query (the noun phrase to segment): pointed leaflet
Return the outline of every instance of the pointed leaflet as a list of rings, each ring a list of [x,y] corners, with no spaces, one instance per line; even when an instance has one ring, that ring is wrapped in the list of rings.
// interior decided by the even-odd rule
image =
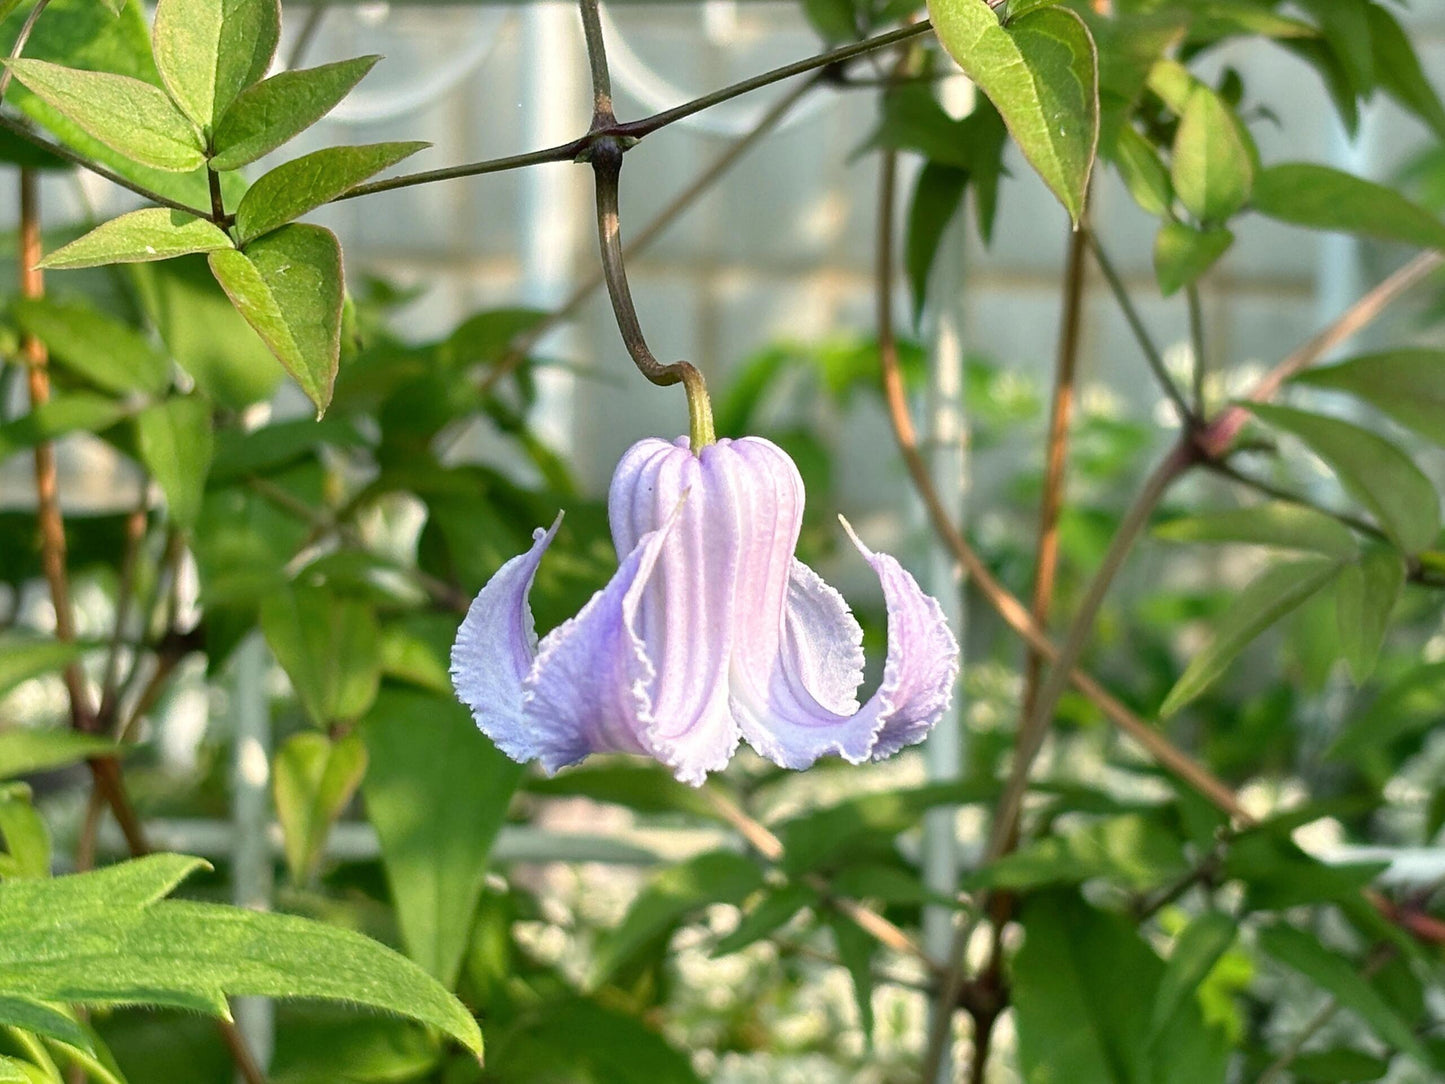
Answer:
[[[49,350],[50,359],[74,371],[105,390],[117,393],[142,392],[154,395],[164,391],[170,380],[170,364],[168,358],[131,326],[103,313],[80,299],[59,300],[43,297],[17,300],[12,307],[12,313],[23,331],[39,339]]]
[[[1201,513],[1164,522],[1153,529],[1154,537],[1177,543],[1243,543],[1314,553],[1345,559],[1356,557],[1358,549],[1352,533],[1335,519],[1311,508],[1283,502],[1274,502],[1243,508]]]
[[[236,211],[236,228],[243,244],[278,227],[335,198],[373,175],[430,145],[424,142],[393,142],[368,145],[325,148],[285,163],[258,178],[247,191]]]
[[[322,586],[295,584],[269,595],[261,605],[260,625],[278,663],[284,668],[308,716],[320,727],[357,719],[368,711],[377,694],[380,674],[379,633],[371,605],[340,596]]]
[[[211,168],[218,170],[233,170],[261,157],[280,146],[321,119],[366,75],[381,57],[372,55],[301,70],[284,71],[242,91],[216,126],[213,134]]]
[[[355,794],[366,771],[367,753],[362,741],[354,734],[335,741],[323,733],[306,731],[290,736],[274,758],[273,787],[277,816],[282,829],[285,855],[293,883],[301,887],[308,883],[322,855],[330,829]]]
[[[75,431],[101,432],[125,417],[132,409],[122,402],[101,395],[85,392],[74,392],[60,395],[36,406],[28,413],[0,425],[0,460],[47,440],[53,440]]]
[[[1161,706],[1160,717],[1168,717],[1198,696],[1220,676],[1231,661],[1258,635],[1322,588],[1336,575],[1340,567],[1339,561],[1323,557],[1308,557],[1274,565],[1263,572],[1243,591],[1221,620],[1210,643],[1194,657]]]
[[[1027,159],[1077,222],[1082,211],[1099,135],[1097,55],[1089,31],[1076,13],[1061,7],[1032,9],[1003,27],[985,0],[931,0],[928,6],[935,30],[945,49],[994,104]]]
[[[1438,136],[1445,138],[1445,109],[1438,94],[1423,71],[1420,60],[1408,36],[1392,13],[1379,4],[1370,4],[1368,9],[1375,73],[1380,87],[1431,127]]]
[[[1445,224],[1428,211],[1388,187],[1325,166],[1307,163],[1286,163],[1263,170],[1256,177],[1251,198],[1252,208],[1270,217],[1304,227],[1351,233],[1428,248],[1445,248]]]
[[[1228,251],[1234,240],[1233,232],[1223,227],[1215,227],[1200,231],[1183,223],[1171,221],[1163,224],[1157,236],[1154,251],[1154,265],[1159,286],[1164,296],[1169,296],[1198,280]]]
[[[171,519],[183,529],[194,525],[199,514],[213,451],[213,430],[209,405],[197,397],[172,398],[146,409],[136,416],[137,446],[142,461],[165,495]]]
[[[1307,370],[1294,378],[1295,382],[1347,392],[1386,413],[1396,421],[1437,444],[1445,445],[1445,351],[1408,348],[1350,359],[1334,365]]]
[[[87,1053],[94,1053],[94,1046],[89,1035],[76,1021],[59,1008],[32,999],[8,997],[0,997],[0,1026],[12,1026],[68,1044]]]
[[[316,405],[321,416],[331,399],[339,358],[343,286],[340,243],[330,231],[313,225],[291,224],[247,245],[244,249],[212,252],[209,259],[212,272],[235,306]]]
[[[1169,172],[1154,145],[1130,125],[1122,125],[1117,132],[1109,155],[1135,202],[1147,213],[1161,218],[1169,214],[1174,196]]]
[[[1345,489],[1373,513],[1386,533],[1409,554],[1432,548],[1441,526],[1439,500],[1432,483],[1402,450],[1370,431],[1338,419],[1278,406],[1255,404],[1249,407],[1260,419],[1299,438],[1334,471]]]
[[[280,31],[280,9],[276,0],[158,0],[155,13],[153,32],[155,62],[167,89],[182,111],[198,126],[210,130],[242,90],[264,76],[276,48]]]
[[[1171,177],[1174,191],[1187,209],[1204,224],[1218,223],[1235,213],[1248,199],[1254,179],[1253,161],[1247,135],[1232,110],[1212,89],[1197,83],[1188,94],[1172,148]]]
[[[1376,547],[1342,570],[1336,594],[1337,616],[1341,646],[1356,685],[1362,684],[1372,672],[1388,627],[1389,619],[1405,582],[1406,567],[1399,553],[1391,548]]]
[[[375,825],[404,943],[410,956],[447,987],[454,985],[470,938],[490,852],[523,769],[504,756],[475,728],[469,712],[451,697],[388,689],[382,692],[360,730],[370,756],[363,789],[368,819]]]
[[[35,639],[22,635],[0,635],[0,698],[21,683],[34,677],[60,669],[80,657],[80,650],[76,644],[46,639]],[[0,731],[0,748],[16,734],[27,735],[47,732],[28,729]],[[0,754],[0,764],[4,755]]]
[[[234,247],[226,233],[209,221],[166,208],[147,208],[122,215],[97,227],[76,240],[51,253],[40,262],[39,267],[49,269],[83,268],[118,263],[148,262],[193,253],[209,252]]]
[[[202,861],[181,855],[155,855],[88,873],[46,880],[19,880],[0,883],[0,996],[98,1004],[161,1004],[227,1016],[226,995],[317,998],[347,1002],[395,1013],[441,1029],[479,1055],[482,1043],[475,1019],[441,986],[401,955],[355,932],[298,917],[208,904],[159,900]]]
[[[0,833],[12,870],[6,876],[37,878],[49,878],[51,871],[51,840],[47,826],[33,805],[30,786],[23,783],[0,784]]]
[[[45,730],[26,727],[0,731],[0,780],[72,764],[93,756],[115,755],[119,748],[108,739],[67,730]],[[0,667],[10,660],[0,653]]]
[[[134,161],[163,170],[181,172],[195,169],[204,163],[203,146],[200,135],[160,88],[130,77],[103,72],[83,71],[39,60],[21,59],[8,62],[15,79],[71,120],[86,133]]]

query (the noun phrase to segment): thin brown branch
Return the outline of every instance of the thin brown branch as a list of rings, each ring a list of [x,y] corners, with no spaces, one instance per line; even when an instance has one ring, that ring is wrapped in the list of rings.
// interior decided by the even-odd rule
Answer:
[[[1377,285],[1359,299],[1337,319],[1294,351],[1259,381],[1244,398],[1253,403],[1264,403],[1273,398],[1287,380],[1315,364],[1336,347],[1344,343],[1377,319],[1393,303],[1445,263],[1445,253],[1430,251],[1419,255]],[[1199,435],[1198,442],[1203,453],[1210,459],[1222,458],[1250,416],[1247,407],[1235,404],[1221,411]]]
[[[742,156],[775,127],[800,99],[818,84],[820,77],[816,76],[801,83],[777,101],[748,133],[739,138],[710,164],[631,239],[624,244],[622,251],[623,259],[629,258],[649,245],[703,194],[715,184]],[[525,332],[514,338],[503,355],[487,369],[477,386],[484,394],[525,361],[531,350],[556,327],[572,317],[596,290],[605,285],[605,276],[600,266],[591,276],[579,284],[558,308]]]

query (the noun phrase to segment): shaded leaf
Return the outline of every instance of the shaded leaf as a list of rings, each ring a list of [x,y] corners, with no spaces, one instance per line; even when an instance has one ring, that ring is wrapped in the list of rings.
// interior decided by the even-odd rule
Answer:
[[[1267,168],[1257,175],[1250,202],[1255,210],[1281,221],[1310,228],[1352,233],[1429,248],[1445,248],[1445,226],[1434,215],[1391,188],[1321,165],[1306,163],[1288,163]]]
[[[64,1043],[91,1054],[95,1052],[94,1045],[87,1031],[62,1009],[33,999],[10,997],[0,997],[0,1026],[12,1026]]]
[[[1441,528],[1439,499],[1431,482],[1402,450],[1372,432],[1339,419],[1274,405],[1253,404],[1249,408],[1262,420],[1299,438],[1333,470],[1348,493],[1371,511],[1387,534],[1409,554],[1432,547]]]
[[[801,884],[788,884],[764,894],[754,906],[745,912],[737,928],[719,940],[712,950],[712,957],[720,957],[736,952],[769,936],[785,925],[802,909],[816,907],[819,902],[818,893],[809,886]]]
[[[284,590],[271,593],[261,604],[260,625],[277,660],[290,679],[298,697],[310,718],[320,726],[359,719],[376,699],[380,676],[378,629],[371,606],[310,584],[295,584]]]
[[[94,756],[117,754],[117,745],[108,739],[67,730],[49,730],[19,728],[0,731],[0,780],[66,766]]]
[[[126,416],[132,408],[121,402],[101,395],[84,392],[73,392],[57,395],[10,422],[0,424],[0,460],[43,442],[54,440],[76,431],[96,433],[107,429]]]
[[[1329,993],[1343,1006],[1358,1015],[1381,1040],[1424,1064],[1429,1065],[1428,1054],[1410,1027],[1368,982],[1362,981],[1357,966],[1324,946],[1314,937],[1288,926],[1277,924],[1260,929],[1257,941],[1261,950],[1281,964],[1303,975]]]
[[[1342,559],[1351,559],[1359,552],[1353,534],[1336,519],[1308,507],[1282,502],[1272,502],[1243,508],[1207,512],[1166,521],[1153,528],[1154,537],[1177,543],[1235,543],[1259,545],[1282,549],[1317,553]]]
[[[1214,966],[1234,942],[1238,934],[1238,921],[1231,916],[1219,911],[1207,911],[1192,920],[1176,937],[1152,1005],[1151,1030],[1155,1037],[1165,1034],[1170,1020],[1185,1006],[1197,997],[1197,992]]]
[[[1097,878],[1108,878],[1132,888],[1148,888],[1182,872],[1182,860],[1176,838],[1156,819],[1137,814],[1128,814],[1096,822],[1073,832],[1045,837],[1006,855],[975,873],[969,882],[986,887],[1019,890],[1047,885],[1076,884]]]
[[[213,273],[235,306],[316,405],[320,416],[330,401],[339,362],[341,313],[344,293],[340,246],[334,234],[319,226],[291,224],[248,244],[243,251],[212,252],[209,259]]]
[[[52,360],[69,368],[105,390],[117,393],[138,392],[156,394],[164,390],[171,380],[169,360],[132,327],[102,313],[82,300],[59,300],[41,297],[16,300],[12,311],[22,330],[45,343]]]
[[[1388,9],[1375,2],[1367,6],[1375,71],[1380,87],[1431,127],[1438,136],[1445,138],[1445,109],[1438,94],[1423,71],[1419,58],[1401,24]]]
[[[1359,561],[1348,564],[1341,571],[1336,598],[1340,643],[1356,685],[1363,683],[1372,673],[1388,628],[1389,619],[1405,582],[1406,570],[1404,562],[1398,552],[1384,547],[1376,547],[1366,552]]]
[[[367,750],[359,737],[352,735],[334,741],[324,733],[302,732],[288,737],[274,757],[272,778],[277,817],[282,830],[284,851],[293,883],[307,885],[321,859],[330,830],[358,789],[367,767]]]
[[[1445,445],[1445,351],[1417,348],[1407,348],[1353,358],[1333,365],[1308,369],[1295,377],[1295,382],[1349,393],[1382,411],[1398,422],[1437,444]]]
[[[1155,147],[1129,124],[1119,126],[1112,147],[1111,159],[1136,203],[1149,214],[1159,217],[1167,215],[1172,207],[1174,195],[1169,173]]]
[[[600,940],[592,960],[589,984],[593,988],[603,985],[646,947],[666,937],[690,914],[712,903],[738,903],[762,885],[762,872],[758,865],[744,856],[729,851],[715,851],[703,854],[655,874],[633,903],[621,924]]]
[[[242,90],[264,76],[274,54],[280,35],[280,7],[276,0],[158,0],[152,28],[156,66],[173,100],[196,125],[209,131]]]
[[[44,878],[50,876],[51,840],[47,826],[32,804],[30,787],[22,783],[0,784],[0,835],[13,865],[13,872],[7,875],[15,877]]]
[[[874,1028],[872,960],[879,943],[848,918],[836,912],[830,912],[826,919],[832,931],[839,958],[850,977],[859,1014],[859,1023],[866,1042],[871,1047]]]
[[[83,268],[108,264],[147,262],[193,253],[202,253],[232,248],[232,243],[226,233],[209,221],[166,208],[147,208],[127,213],[106,222],[43,258],[38,266],[49,269]]]
[[[515,1084],[565,1081],[569,1084],[701,1084],[686,1054],[674,1048],[633,1013],[574,996],[551,1003],[547,1010],[520,1021],[487,1064],[489,1077]]]
[[[136,416],[137,446],[142,461],[165,495],[169,514],[179,527],[193,527],[199,514],[207,476],[213,452],[213,434],[210,407],[202,400],[194,396],[169,399],[144,410]]]
[[[905,245],[904,262],[913,300],[913,315],[916,323],[921,316],[926,299],[929,274],[940,244],[955,213],[961,203],[969,178],[967,171],[929,161],[920,172],[909,209]]]
[[[1228,251],[1234,240],[1233,232],[1223,227],[1197,230],[1185,224],[1171,221],[1162,225],[1156,238],[1153,257],[1157,280],[1164,295],[1169,296],[1197,281]]]
[[[592,758],[586,763],[556,776],[531,778],[525,783],[528,792],[554,796],[579,796],[598,801],[618,804],[642,813],[680,812],[713,820],[718,816],[716,808],[702,791],[679,782],[670,771],[656,763],[642,763],[631,757],[612,760]],[[455,621],[451,621],[452,633],[455,634]],[[450,693],[450,678],[446,692]]]
[[[491,849],[523,769],[504,756],[475,728],[468,711],[451,698],[389,689],[382,692],[360,730],[370,758],[363,789],[368,818],[378,831],[384,863],[404,943],[410,956],[446,986],[454,986],[468,943]]]
[[[1077,223],[1081,215],[1098,140],[1099,126],[1097,56],[1091,36],[1079,16],[1066,8],[1044,7],[1029,11],[1003,27],[985,0],[932,0],[928,7],[935,31],[946,50],[994,104],[1024,155]]]
[[[1192,660],[1161,706],[1160,717],[1168,717],[1198,696],[1219,678],[1232,660],[1256,637],[1331,581],[1340,569],[1340,561],[1322,557],[1307,557],[1270,566],[1246,587],[1220,621],[1210,642]]]
[[[36,639],[15,635],[0,635],[0,698],[21,683],[43,674],[59,670],[80,658],[80,650],[76,644],[44,639]],[[4,742],[8,734],[14,732],[0,731],[0,743]],[[0,778],[4,777],[4,772],[0,770]]]
[[[1254,180],[1253,161],[1246,133],[1230,107],[1210,88],[1196,83],[1188,95],[1173,144],[1171,175],[1173,190],[1187,209],[1203,223],[1216,223],[1228,218],[1243,206],[1248,199]]]
[[[162,170],[181,172],[194,170],[204,163],[203,145],[199,134],[160,88],[128,76],[74,69],[36,59],[20,59],[8,62],[15,79],[75,123],[89,135],[135,161]]]
[[[232,170],[256,160],[285,143],[329,113],[381,58],[374,55],[341,61],[308,69],[283,71],[242,91],[217,125],[212,139],[213,153],[210,164],[214,170]]]
[[[280,165],[258,178],[247,191],[236,211],[236,228],[243,244],[275,229],[335,198],[373,175],[430,145],[424,142],[393,142],[368,145],[324,148]]]

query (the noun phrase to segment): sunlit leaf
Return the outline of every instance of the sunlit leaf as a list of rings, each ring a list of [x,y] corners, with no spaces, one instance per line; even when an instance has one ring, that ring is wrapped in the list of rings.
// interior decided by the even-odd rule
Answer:
[[[366,771],[367,755],[364,743],[354,734],[335,741],[320,732],[303,731],[288,738],[274,756],[272,777],[277,816],[282,829],[284,851],[293,882],[299,885],[307,884],[321,858],[331,828],[357,790]]]
[[[322,586],[297,584],[267,597],[261,606],[260,625],[277,661],[286,672],[307,714],[318,725],[357,720],[368,711],[377,694],[380,674],[379,635],[373,608],[355,599],[340,596]]]
[[[8,63],[15,79],[67,117],[94,138],[135,161],[158,169],[182,172],[195,169],[204,163],[203,144],[198,132],[158,87],[127,76],[74,69],[40,60],[20,59]]]
[[[339,363],[341,313],[344,293],[339,242],[330,231],[317,226],[292,223],[250,243],[244,249],[213,252],[209,258],[214,275],[235,306],[315,404],[320,417],[330,401]]]
[[[147,262],[193,253],[201,253],[232,248],[232,243],[226,233],[209,221],[166,208],[147,208],[127,213],[106,222],[74,241],[49,254],[39,264],[44,268],[62,269],[91,267],[108,264]]]
[[[280,9],[277,0],[158,0],[153,25],[154,52],[157,67],[174,101],[197,126],[208,130],[219,120],[240,92],[265,74],[276,48],[280,31]]]
[[[1215,227],[1204,230],[1197,230],[1185,224],[1171,221],[1161,225],[1154,248],[1154,266],[1161,291],[1166,297],[1195,282],[1211,268],[1231,248],[1235,235],[1225,227]]]
[[[1079,15],[1065,8],[1048,6],[1031,10],[1003,26],[985,0],[932,0],[928,7],[934,29],[946,50],[995,105],[1021,150],[1076,222],[1081,215],[1098,140],[1099,126],[1097,56],[1091,36]]]
[[[1254,180],[1254,168],[1247,135],[1233,111],[1214,91],[1202,85],[1194,85],[1187,98],[1173,145],[1171,176],[1174,191],[1187,209],[1203,223],[1216,223],[1226,219],[1242,207],[1249,197]]]
[[[321,119],[366,75],[381,57],[372,55],[328,64],[309,69],[283,71],[241,92],[216,126],[212,141],[214,151],[210,164],[215,170],[234,170],[276,149]]]

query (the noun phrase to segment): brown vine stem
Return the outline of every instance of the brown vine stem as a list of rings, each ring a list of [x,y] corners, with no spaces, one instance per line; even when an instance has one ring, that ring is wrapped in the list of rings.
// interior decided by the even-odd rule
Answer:
[[[1253,404],[1269,401],[1291,377],[1314,365],[1323,357],[1377,319],[1386,308],[1445,263],[1445,252],[1431,251],[1418,255],[1360,298],[1336,320],[1294,351],[1257,383],[1245,398]],[[1199,435],[1200,448],[1208,458],[1218,459],[1226,452],[1250,416],[1247,407],[1235,403],[1223,410]]]
[[[801,83],[777,101],[750,131],[735,141],[623,246],[622,254],[625,259],[646,248],[704,193],[709,189],[749,150],[776,126],[801,98],[819,83],[821,76],[815,73],[813,77]],[[513,340],[503,355],[485,371],[477,389],[484,394],[525,361],[531,350],[558,325],[571,318],[593,293],[605,284],[605,274],[600,268],[577,286],[558,308]]]
[[[936,976],[941,976],[943,968],[939,962],[932,959],[913,937],[886,918],[856,900],[835,895],[825,879],[815,874],[803,877],[803,882],[815,890],[834,908],[887,948],[919,960]],[[707,786],[702,792],[722,820],[729,824],[758,854],[771,863],[778,863],[784,858],[784,847],[781,840],[768,828],[750,815],[728,796],[713,786]]]
[[[843,63],[856,57],[923,34],[931,30],[931,23],[924,21],[835,49],[780,67],[709,93],[675,107],[632,122],[610,124],[562,144],[521,154],[399,176],[358,186],[339,196],[334,202],[374,193],[436,182],[509,170],[549,162],[574,161],[603,139],[621,139],[634,141],[695,113],[776,82]]]
[[[53,444],[43,440],[35,448],[35,481],[43,567],[55,609],[56,639],[67,644],[75,641],[75,635],[66,562],[64,523],[58,496],[57,472]],[[21,296],[36,299],[44,296],[43,274],[37,266],[43,254],[40,226],[38,179],[33,169],[20,169],[20,219],[19,274]],[[127,796],[118,760],[113,756],[92,758],[88,761],[95,787],[109,805],[134,858],[151,852],[140,820]],[[32,336],[23,336],[19,345],[28,370],[28,384],[32,409],[49,401],[48,357],[44,345]],[[98,719],[91,709],[83,672],[75,662],[63,671],[74,728],[93,733]],[[218,1024],[238,1070],[248,1084],[265,1084],[265,1079],[233,1023],[219,1020]]]

